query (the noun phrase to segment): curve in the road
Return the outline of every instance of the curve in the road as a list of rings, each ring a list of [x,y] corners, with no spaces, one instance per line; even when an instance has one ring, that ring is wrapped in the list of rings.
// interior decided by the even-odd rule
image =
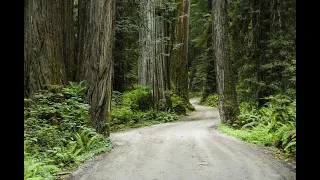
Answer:
[[[198,99],[190,99],[191,103],[195,106],[196,110],[189,115],[182,118],[178,122],[155,125],[112,134],[111,138],[115,146],[111,152],[104,155],[101,159],[91,166],[87,166],[74,173],[73,179],[80,180],[287,180],[296,179],[295,174],[295,170],[290,166],[278,159],[270,155],[264,153],[259,147],[247,144],[216,130],[215,126],[220,123],[219,114],[217,108],[198,105]]]

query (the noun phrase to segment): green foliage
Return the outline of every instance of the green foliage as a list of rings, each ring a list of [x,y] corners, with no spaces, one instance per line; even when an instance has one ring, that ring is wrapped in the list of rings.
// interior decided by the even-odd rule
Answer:
[[[94,130],[91,126],[91,122],[89,114],[89,105],[85,103],[83,99],[85,88],[82,83],[78,83],[70,82],[69,86],[65,87],[54,85],[48,86],[47,90],[43,90],[35,94],[32,98],[24,100],[25,104],[24,111],[24,149],[25,179],[55,179],[54,174],[64,169],[75,166],[80,160],[83,161],[87,158],[87,154],[95,155],[109,148],[106,144],[111,144],[108,140]],[[80,156],[84,158],[79,159]]]
[[[187,106],[183,101],[183,99],[177,95],[173,93],[171,94],[172,110],[172,111],[178,114],[186,114]]]
[[[157,122],[161,122],[159,123],[163,122],[163,123],[176,121],[177,120],[177,116],[173,114],[170,114],[167,112],[153,110],[149,110],[149,111],[143,113],[141,117],[141,120],[148,121]]]
[[[133,115],[132,119],[127,119],[127,122],[125,123],[121,123],[117,124],[113,123],[110,128],[111,130],[111,132],[115,132],[125,130],[129,128],[134,128],[156,124],[162,123],[173,122],[177,120],[178,120],[178,116],[175,114],[163,111],[159,111],[152,109],[151,110],[145,111],[137,111],[133,113]]]
[[[92,159],[95,155],[103,153],[111,149],[112,148],[112,144],[110,140],[110,139],[102,137],[104,136],[99,134],[97,138],[97,139],[96,143],[93,144],[91,149],[88,151],[83,152],[77,156],[75,158],[76,162],[74,163],[79,164],[89,159]]]
[[[226,125],[222,124],[219,125],[219,130],[221,130],[221,131],[231,135],[242,140],[250,142],[255,144],[262,145],[270,145],[270,137],[267,130],[261,126],[257,126],[256,129],[252,130],[248,129],[235,129]]]
[[[24,142],[24,178],[25,180],[42,179],[45,177],[48,179],[54,179],[53,174],[61,171],[62,170],[55,165],[52,165],[48,164],[48,161],[41,161],[33,156],[29,153],[28,152],[29,147],[30,149],[30,145],[28,141],[26,139]]]
[[[202,93],[200,92],[189,92],[189,98],[198,98],[202,97]]]
[[[44,163],[46,162],[40,162],[33,158],[29,157],[26,157],[24,161],[24,179],[27,180],[40,180],[44,179],[44,178],[49,180],[51,179],[53,180],[54,178],[53,174],[61,171],[61,169],[54,165],[48,165]]]
[[[89,128],[85,128],[85,129],[80,132],[81,133],[76,132],[74,135],[74,137],[77,143],[77,145],[80,151],[79,152],[83,151],[83,150],[87,151],[91,149],[93,146],[98,140],[98,134],[96,132]]]
[[[216,94],[211,94],[205,99],[202,98],[200,101],[200,105],[201,104],[213,107],[218,107],[218,94],[214,93]]]
[[[80,98],[84,96],[84,91],[85,93],[86,87],[84,85],[84,81],[83,81],[79,83],[73,82],[69,82],[69,86],[65,87],[63,90],[64,95],[69,99],[69,98],[74,97]]]
[[[237,95],[239,103],[247,102],[255,106],[258,102],[259,98],[264,98],[271,95],[282,93],[287,90],[295,91],[295,64],[296,54],[295,45],[296,41],[295,6],[295,1],[291,0],[278,1],[276,5],[269,6],[275,2],[271,1],[258,1],[257,3],[247,0],[233,0],[229,2],[229,15],[230,19],[229,28],[231,56],[236,74]]]
[[[54,164],[56,164],[61,167],[69,166],[70,164],[75,162],[75,157],[79,154],[82,149],[77,149],[77,145],[75,142],[69,141],[68,145],[65,148],[64,146],[58,147],[54,147],[53,149],[47,150],[48,153],[50,158],[53,160]]]
[[[64,146],[68,140],[72,135],[72,132],[76,132],[81,126],[87,126],[91,125],[91,121],[89,117],[89,105],[84,103],[81,96],[84,89],[81,84],[77,85],[74,83],[69,83],[71,85],[56,92],[57,88],[49,88],[49,90],[45,90],[35,94],[32,99],[26,99],[25,101],[27,105],[24,109],[24,128],[27,134],[25,138],[30,141],[31,146],[35,148],[39,148],[39,152],[45,149],[49,149],[58,146]]]
[[[287,95],[277,94],[279,95],[267,97],[269,101],[263,108],[257,109],[248,103],[241,103],[240,108],[241,113],[240,114],[235,122],[232,127],[222,125],[218,128],[222,131],[225,132],[245,141],[251,142],[257,144],[276,147],[282,150],[289,156],[296,157],[296,100],[291,98]]]
[[[113,109],[110,114],[111,120],[110,125],[126,124],[127,123],[133,119],[134,113],[131,109],[127,107],[121,106],[121,107]]]
[[[151,96],[148,88],[140,86],[135,86],[135,88],[122,94],[118,92],[113,92],[114,96],[112,98],[112,110],[110,114],[111,119],[110,120],[110,126],[111,132],[119,131],[124,130],[131,127],[132,128],[155,124],[175,121],[178,119],[175,113],[179,106],[182,106],[185,112],[185,107],[183,104],[182,99],[175,95],[173,103],[175,108],[168,111],[158,111],[152,108]]]
[[[113,91],[112,94],[112,99],[111,101],[112,109],[118,106],[121,106],[122,105],[123,97],[123,93],[117,91]]]
[[[135,89],[131,91],[125,92],[123,95],[123,104],[125,107],[129,107],[132,110],[142,110],[142,111],[150,109],[152,106],[152,97],[149,88],[145,86],[135,85]]]
[[[190,6],[190,23],[189,34],[190,38],[189,45],[189,53],[188,58],[190,73],[189,80],[190,78],[189,85],[189,91],[195,91],[202,92],[205,88],[208,77],[214,75],[213,73],[208,71],[209,63],[213,63],[213,61],[209,61],[209,59],[213,59],[211,50],[213,50],[208,47],[211,47],[212,33],[211,35],[212,18],[208,6],[208,1],[198,0],[192,0]]]
[[[283,123],[293,121],[295,121],[296,117],[296,101],[288,96],[279,94],[279,95],[274,96],[270,96],[264,99],[266,99],[270,101],[264,105],[262,108],[258,109],[257,110],[255,106],[248,104],[250,103],[241,103],[240,106],[240,110],[241,112],[237,120],[234,125],[236,127],[241,127],[245,126],[245,127],[258,125],[259,124],[265,124],[265,125],[273,119],[274,119],[279,122]]]

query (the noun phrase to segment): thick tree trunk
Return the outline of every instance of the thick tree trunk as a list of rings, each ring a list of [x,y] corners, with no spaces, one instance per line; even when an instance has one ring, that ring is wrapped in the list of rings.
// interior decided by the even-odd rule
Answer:
[[[216,66],[218,90],[219,96],[219,110],[221,121],[222,123],[226,123],[230,124],[234,121],[239,113],[239,108],[237,104],[235,86],[230,57],[229,59],[228,35],[227,4],[227,0],[213,0],[213,29],[214,51],[214,55],[216,62]]]
[[[171,85],[176,94],[182,98],[185,102],[189,104],[188,83],[188,56],[187,58],[188,50],[188,46],[189,26],[190,4],[189,0],[181,0],[178,9],[178,19],[176,23],[173,28],[174,28],[173,41],[173,47],[170,62],[170,79]]]
[[[145,0],[140,3],[141,12],[142,16],[141,29],[139,36],[140,42],[140,50],[141,54],[139,60],[139,84],[148,86],[151,90],[151,93],[153,98],[154,108],[159,109],[164,109],[168,106],[165,94],[166,87],[165,86],[165,78],[167,66],[166,60],[165,56],[167,47],[165,47],[164,38],[166,34],[166,28],[164,20],[162,16],[162,10],[164,5],[162,0]]]
[[[50,84],[65,85],[67,81],[72,79],[72,70],[74,66],[74,54],[73,23],[73,0],[53,0],[49,1],[39,0],[25,0],[24,5],[25,12],[24,21],[25,28],[24,37],[24,66],[25,64],[24,71],[24,92],[27,97]]]
[[[90,113],[91,117],[94,122],[98,132],[105,133],[108,137],[110,133],[108,124],[111,100],[113,67],[112,52],[114,44],[115,16],[115,0],[79,0],[79,52],[78,56],[79,64],[79,79],[80,81],[84,80],[87,87],[86,100],[91,105]]]

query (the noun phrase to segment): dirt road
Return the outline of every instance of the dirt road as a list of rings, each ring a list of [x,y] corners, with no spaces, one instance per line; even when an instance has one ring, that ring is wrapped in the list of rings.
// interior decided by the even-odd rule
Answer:
[[[191,99],[191,103],[195,106],[196,111],[187,116],[182,118],[179,122],[156,125],[112,134],[111,138],[115,146],[111,152],[104,155],[101,159],[91,166],[81,169],[74,173],[74,179],[79,180],[281,180],[297,179],[295,176],[296,172],[292,167],[265,153],[261,148],[247,144],[222,133],[214,128],[220,121],[217,108],[203,106],[199,106],[196,99]]]

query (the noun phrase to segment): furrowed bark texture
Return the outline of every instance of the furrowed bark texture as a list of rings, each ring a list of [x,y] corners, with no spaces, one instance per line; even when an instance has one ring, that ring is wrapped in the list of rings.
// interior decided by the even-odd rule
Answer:
[[[48,1],[42,0],[24,0],[24,27],[25,25],[24,34],[24,93],[26,97],[31,96],[33,93],[46,88],[48,84],[65,85],[72,77],[73,60],[74,55],[73,24],[72,6],[73,2],[72,0],[52,0]]]
[[[94,122],[98,132],[104,133],[108,136],[110,135],[108,122],[111,102],[112,82],[113,67],[112,52],[114,43],[115,11],[115,0],[79,0],[79,52],[78,56],[79,64],[79,79],[80,81],[84,80],[87,87],[86,100],[91,105],[90,113],[91,117]]]
[[[188,83],[188,60],[187,56],[188,52],[188,47],[189,25],[189,14],[190,4],[189,0],[181,0],[178,9],[178,19],[174,27],[173,42],[173,46],[170,62],[170,80],[172,88],[176,93],[179,96],[184,100],[184,102],[189,104]]]
[[[143,0],[140,4],[142,22],[141,23],[141,30],[139,36],[140,46],[140,50],[141,54],[139,60],[139,84],[147,86],[151,89],[151,93],[153,98],[154,108],[159,109],[164,109],[168,106],[165,93],[166,88],[165,81],[167,65],[166,53],[167,49],[164,42],[164,38],[166,34],[166,25],[162,16],[164,5],[163,0]]]
[[[227,0],[213,0],[213,30],[214,54],[216,62],[217,82],[218,86],[219,100],[219,111],[222,123],[232,123],[236,118],[239,113],[239,109],[237,104],[236,97],[235,84],[232,71],[231,61],[229,57],[228,42],[228,35],[227,4]]]

